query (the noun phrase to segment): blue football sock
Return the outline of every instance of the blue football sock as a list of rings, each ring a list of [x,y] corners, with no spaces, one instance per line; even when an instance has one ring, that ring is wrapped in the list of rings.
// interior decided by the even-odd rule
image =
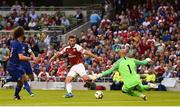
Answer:
[[[19,92],[21,91],[22,86],[16,86],[15,91],[15,95],[16,97],[19,96]]]
[[[31,96],[32,93],[31,89],[27,81],[24,83],[24,87]]]

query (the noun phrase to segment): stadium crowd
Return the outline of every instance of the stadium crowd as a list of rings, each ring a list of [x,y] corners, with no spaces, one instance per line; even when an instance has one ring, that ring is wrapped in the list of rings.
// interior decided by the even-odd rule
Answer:
[[[6,16],[0,15],[0,30],[4,30],[4,29],[8,31],[13,29],[14,28],[18,26],[24,26],[22,27],[26,30],[43,30],[41,29],[46,28],[49,26],[55,26],[68,27],[73,24],[77,24],[77,22],[82,20],[83,18],[83,16],[80,9],[78,9],[74,16],[73,15],[67,16],[66,16],[64,12],[57,11],[57,12],[52,15],[50,15],[46,13],[38,14],[35,11],[35,9],[32,2],[31,5],[29,7],[24,4],[26,3],[22,2],[20,5],[17,0],[16,2],[15,0],[15,4],[10,8],[9,12]],[[8,8],[5,1],[4,0],[1,7],[3,11],[3,6],[5,9]]]
[[[128,49],[128,56],[134,58],[140,59],[144,59],[148,57],[153,60],[152,64],[148,66],[141,66],[138,68],[138,72],[147,76],[142,80],[145,82],[160,82],[164,78],[180,78],[180,16],[180,11],[177,4],[172,5],[167,2],[159,4],[152,4],[152,8],[148,8],[146,4],[139,5],[135,5],[131,8],[126,8],[121,11],[117,12],[114,19],[109,19],[106,16],[102,19],[97,21],[97,24],[92,23],[92,26],[86,31],[82,31],[79,39],[78,37],[78,43],[84,48],[90,50],[94,53],[98,55],[103,57],[103,61],[97,62],[87,56],[84,57],[84,61],[87,71],[92,71],[95,73],[99,73],[111,67],[113,62],[114,62],[119,58],[118,51],[125,48]],[[66,59],[64,57],[58,58],[53,62],[49,65],[48,61],[53,55],[56,51],[61,49],[67,45],[60,42],[55,49],[51,44],[51,38],[45,31],[44,33],[30,36],[27,41],[38,58],[38,60],[32,63],[33,70],[36,77],[40,77],[42,81],[55,81],[55,77],[60,77],[64,78],[68,71],[68,65]],[[37,17],[36,13],[25,14],[26,12],[25,10],[21,11],[23,13],[18,15],[15,8],[9,16],[2,18],[1,26],[9,29],[5,30],[11,30],[8,28],[14,26],[19,25],[24,26],[25,30],[28,24],[27,21],[30,23],[34,21],[38,23],[37,25],[42,22],[46,25],[58,24],[63,23],[53,19],[54,18],[60,19],[60,17],[54,17],[43,15]],[[11,40],[10,36],[0,35],[1,57],[2,59],[2,51],[4,47],[8,48]],[[2,22],[9,23],[9,27],[6,26],[2,25]],[[1,76],[7,74],[1,72]],[[6,46],[2,47],[2,44],[6,44]],[[47,16],[48,17],[53,20],[48,20]]]

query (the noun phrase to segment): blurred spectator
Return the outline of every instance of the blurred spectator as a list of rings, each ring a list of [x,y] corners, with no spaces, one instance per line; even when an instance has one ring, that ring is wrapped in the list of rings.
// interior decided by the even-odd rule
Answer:
[[[111,21],[106,17],[108,16],[105,16],[101,21],[101,27],[106,28],[110,28]]]
[[[9,6],[5,0],[3,0],[0,8],[2,10],[8,10]]]
[[[143,59],[149,57],[153,60],[152,64],[145,67],[139,66],[142,70],[138,72],[147,75],[147,81],[151,78],[150,81],[154,81],[154,75],[155,72],[156,79],[159,83],[164,78],[175,78],[180,76],[179,65],[179,49],[180,45],[179,38],[180,17],[179,6],[179,2],[175,0],[175,3],[172,5],[166,2],[162,3],[159,1],[151,1],[151,0],[146,3],[142,2],[141,5],[135,5],[131,8],[132,4],[118,12],[112,20],[106,16],[102,21],[97,13],[92,13],[90,17],[91,28],[87,29],[87,31],[82,31],[80,38],[79,37],[81,46],[90,50],[94,53],[103,57],[105,60],[98,63],[96,61],[85,56],[85,64],[88,64],[88,71],[90,67],[95,73],[98,73],[109,68],[113,62],[115,62],[120,56],[116,53],[121,49],[128,48],[128,56],[139,59]],[[56,50],[61,49],[66,45],[63,43],[53,42],[59,37],[57,33],[58,32],[46,34],[42,33],[36,33],[30,34],[29,42],[32,49],[40,61],[35,63],[34,71],[38,74],[40,65],[47,65],[46,62],[54,53]],[[14,9],[10,14],[4,17],[0,17],[0,25],[2,29],[6,28],[7,24],[10,24],[8,30],[13,28],[18,25],[23,25],[30,29],[33,29],[26,26],[30,23],[31,18],[28,11],[27,12],[23,10],[23,15],[21,15]],[[41,28],[50,26],[61,25],[61,19],[64,19],[65,13],[57,12],[54,15],[42,14],[38,16],[35,21],[37,26],[41,26]],[[52,73],[51,76],[65,76],[66,72],[62,73],[61,71],[66,71],[61,64],[61,60],[57,59],[57,66],[52,67],[54,71],[53,70],[53,74],[49,68],[47,73]],[[10,43],[11,39],[10,37],[0,33],[0,43]],[[143,71],[151,71],[147,73]],[[120,2],[123,0],[116,0]],[[23,20],[19,21],[22,17]],[[24,24],[24,18],[26,22]],[[150,66],[152,66],[153,70],[152,69]],[[54,36],[54,40],[52,39]],[[154,73],[150,73],[153,71]],[[56,46],[55,48],[54,43]]]
[[[76,12],[75,16],[78,20],[82,20],[83,19],[83,15],[80,9],[79,8]]]
[[[49,75],[46,71],[46,67],[40,66],[39,71],[40,69],[39,75],[38,73],[38,78],[40,78],[40,81],[48,81],[49,77]]]
[[[48,35],[46,30],[44,30],[42,34],[43,37],[45,38],[44,41],[47,47],[48,46],[50,45],[51,38],[49,34]]]
[[[11,23],[7,23],[7,26],[5,28],[7,31],[12,30],[12,26]]]
[[[29,15],[30,16],[32,20],[36,20],[38,17],[38,16],[35,12],[35,10],[32,10]]]
[[[20,13],[21,9],[21,7],[19,3],[17,2],[19,1],[15,1],[14,5],[11,7],[11,11],[15,11],[14,10],[18,13]]]
[[[99,16],[94,10],[90,16],[90,20],[91,26],[97,26],[98,27],[101,20],[100,16]]]
[[[51,72],[49,76],[48,82],[55,82],[56,78],[55,77]]]
[[[152,69],[149,69],[148,73],[144,75],[146,76],[144,83],[145,81],[145,84],[151,83],[155,83],[156,79],[156,75],[154,73]]]
[[[21,11],[24,10],[28,11],[27,10],[28,8],[25,4],[25,2],[21,2]]]
[[[9,60],[10,51],[7,46],[6,43],[5,45],[4,43],[0,49],[0,61],[2,68],[3,66],[4,75],[6,75],[6,70],[7,64],[8,58]]]
[[[0,77],[5,76],[5,75],[2,65],[0,63]]]
[[[61,19],[61,24],[67,27],[71,25],[70,24],[69,19],[65,16],[64,15]]]
[[[117,13],[125,9],[126,7],[125,3],[126,5],[126,1],[124,0],[115,0],[115,2],[116,8],[115,6],[116,10],[116,14]]]
[[[35,30],[36,29],[36,25],[37,25],[35,21],[33,20],[35,19],[31,19],[31,20],[28,25],[28,26],[30,29],[34,29]]]
[[[29,6],[30,10],[33,10],[35,7],[35,5],[33,1],[30,1],[30,5]]]
[[[113,84],[111,86],[111,90],[121,90],[123,85],[123,80],[119,73],[119,71],[118,73],[117,71],[113,73],[112,76],[113,80]]]

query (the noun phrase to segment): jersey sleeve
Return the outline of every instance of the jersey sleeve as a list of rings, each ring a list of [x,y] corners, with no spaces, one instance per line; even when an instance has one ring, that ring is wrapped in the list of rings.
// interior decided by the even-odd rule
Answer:
[[[110,74],[117,70],[119,65],[120,60],[119,60],[115,62],[110,69],[107,70],[102,73],[102,76],[105,76]]]
[[[142,60],[142,61],[135,59],[133,59],[136,65],[145,65],[149,62],[146,60]]]
[[[83,54],[84,54],[86,50],[82,47],[80,45],[76,45],[77,51],[82,53]]]

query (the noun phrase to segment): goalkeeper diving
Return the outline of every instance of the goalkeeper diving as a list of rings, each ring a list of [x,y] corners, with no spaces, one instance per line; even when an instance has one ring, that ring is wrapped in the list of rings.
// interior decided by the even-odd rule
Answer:
[[[110,74],[114,72],[114,71],[118,71],[121,75],[123,79],[124,84],[122,88],[122,92],[127,94],[131,96],[134,96],[142,98],[143,100],[147,100],[147,97],[142,92],[151,88],[156,88],[156,85],[151,83],[150,83],[147,85],[143,85],[140,78],[140,75],[136,73],[137,66],[141,65],[145,65],[152,61],[151,60],[150,58],[146,58],[146,59],[141,61],[136,59],[126,57],[127,52],[126,51],[125,49],[121,49],[119,52],[119,54],[121,58],[115,62],[111,68],[99,74],[95,74],[94,77],[94,79],[102,77]]]

